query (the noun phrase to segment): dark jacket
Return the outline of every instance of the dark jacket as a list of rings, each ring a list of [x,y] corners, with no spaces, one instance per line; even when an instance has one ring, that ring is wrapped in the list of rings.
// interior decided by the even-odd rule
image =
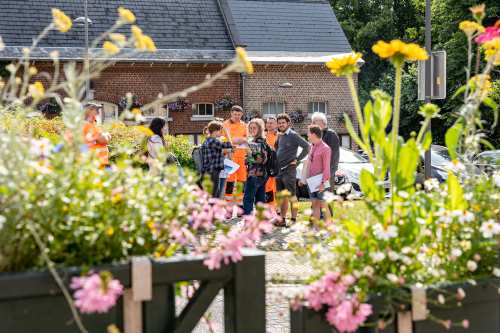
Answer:
[[[335,171],[339,170],[338,169],[340,150],[340,142],[339,138],[337,134],[334,130],[330,129],[325,129],[324,131],[323,129],[323,134],[322,138],[325,143],[330,147],[332,153],[331,154],[331,162],[330,164],[333,178]]]
[[[307,141],[302,138],[299,134],[294,131],[290,129],[289,134],[283,134],[278,137],[277,142],[277,159],[280,169],[287,167],[291,162],[295,161],[299,162],[305,158],[309,152],[310,147]],[[302,148],[301,154],[297,156],[298,147]]]

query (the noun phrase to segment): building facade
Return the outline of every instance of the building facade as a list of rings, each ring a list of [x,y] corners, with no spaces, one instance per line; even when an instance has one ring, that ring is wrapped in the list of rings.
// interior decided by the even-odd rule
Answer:
[[[233,103],[242,105],[249,116],[267,116],[285,112],[290,113],[297,121],[293,126],[304,134],[311,112],[326,112],[330,126],[338,132],[344,146],[351,147],[351,142],[342,120],[343,113],[353,114],[353,106],[346,81],[330,74],[324,64],[328,59],[351,52],[351,48],[327,0],[178,0],[135,1],[128,3],[117,0],[100,1],[89,0],[89,40],[93,39],[114,23],[118,7],[123,5],[133,10],[142,29],[155,40],[158,53],[130,56],[117,55],[115,64],[104,71],[91,85],[92,99],[105,105],[105,119],[113,119],[118,113],[120,102],[129,92],[137,97],[138,104],[143,105],[156,99],[158,95],[181,90],[199,83],[207,76],[219,71],[233,59],[235,47],[244,46],[255,67],[255,75],[232,74],[208,88],[195,92],[184,99],[160,106],[147,115],[165,117],[168,121],[170,134],[188,135],[195,144],[205,125],[215,117],[224,118],[228,116],[227,105]],[[62,1],[52,0],[30,0],[26,1],[4,0],[0,2],[0,32],[6,46],[0,53],[0,61],[9,61],[22,56],[22,48],[30,44],[32,38],[51,20],[50,7],[58,7],[75,19],[83,14],[83,0]],[[81,62],[85,53],[85,37],[83,27],[76,24],[67,34],[52,32],[31,55],[37,66],[50,74],[51,68],[48,64],[50,51],[58,50],[63,61]],[[98,50],[90,50],[91,55]]]

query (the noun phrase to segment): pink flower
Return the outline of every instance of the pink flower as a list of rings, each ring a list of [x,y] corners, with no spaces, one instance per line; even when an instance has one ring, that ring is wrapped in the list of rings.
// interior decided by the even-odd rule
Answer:
[[[494,39],[495,38],[500,38],[500,23],[497,27],[497,25],[489,27],[486,28],[484,33],[480,34],[475,40],[478,44],[484,44],[484,43]]]
[[[445,327],[446,330],[450,330],[452,325],[452,324],[451,320],[444,320],[440,323]]]
[[[337,307],[331,307],[328,311],[326,317],[328,322],[336,327],[338,331],[343,332],[354,332],[358,329],[360,325],[364,323],[367,318],[372,312],[371,305],[367,304],[362,304],[358,306],[357,301],[354,299],[343,300]]]
[[[111,309],[115,305],[117,300],[123,292],[123,287],[119,281],[113,278],[109,272],[101,272],[101,274],[96,274],[96,273],[83,277],[74,277],[70,287],[75,290],[74,296],[75,300],[75,306],[83,313],[105,313]]]
[[[464,319],[462,322],[462,324],[463,328],[468,329],[470,324],[469,321],[470,320]]]

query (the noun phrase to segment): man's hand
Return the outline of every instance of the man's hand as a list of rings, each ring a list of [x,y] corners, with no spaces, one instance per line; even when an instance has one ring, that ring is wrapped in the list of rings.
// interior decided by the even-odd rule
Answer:
[[[321,183],[318,189],[320,191],[318,192],[323,192],[325,190],[324,185],[325,184]]]
[[[305,186],[306,185],[301,179],[298,184],[301,186]]]
[[[291,162],[290,165],[297,165],[297,160],[295,160]]]

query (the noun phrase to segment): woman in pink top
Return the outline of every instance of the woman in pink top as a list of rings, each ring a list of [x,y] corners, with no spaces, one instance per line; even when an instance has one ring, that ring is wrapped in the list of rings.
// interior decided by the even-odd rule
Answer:
[[[308,158],[307,178],[308,178],[322,174],[322,182],[316,191],[310,193],[310,197],[312,202],[313,217],[318,220],[320,219],[322,209],[326,223],[330,223],[331,216],[330,211],[327,207],[323,197],[325,189],[325,184],[329,185],[329,181],[331,176],[330,168],[331,154],[331,149],[322,139],[322,131],[320,127],[312,124],[308,129],[308,139],[312,146]]]

